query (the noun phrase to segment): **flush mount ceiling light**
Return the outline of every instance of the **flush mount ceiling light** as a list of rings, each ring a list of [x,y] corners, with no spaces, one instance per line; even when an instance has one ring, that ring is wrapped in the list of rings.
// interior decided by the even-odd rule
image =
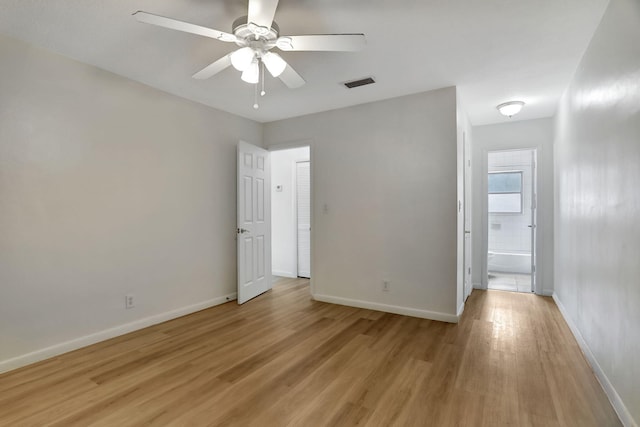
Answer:
[[[275,48],[285,51],[358,51],[364,48],[366,41],[364,34],[358,33],[286,36],[280,36],[278,26],[273,20],[279,0],[248,0],[248,15],[237,19],[233,24],[231,33],[221,31],[141,11],[135,12],[134,17],[140,22],[207,37],[224,42],[234,43],[240,48],[213,62],[192,76],[197,79],[207,79],[231,66],[242,72],[241,80],[256,85],[256,101],[253,108],[257,108],[258,83],[262,83],[262,90],[259,94],[264,95],[264,67],[275,78],[279,78],[286,86],[292,89],[305,85],[305,80],[279,55],[269,51]]]
[[[511,117],[519,113],[522,109],[525,103],[521,101],[509,101],[511,102],[502,103],[496,107],[503,116]]]

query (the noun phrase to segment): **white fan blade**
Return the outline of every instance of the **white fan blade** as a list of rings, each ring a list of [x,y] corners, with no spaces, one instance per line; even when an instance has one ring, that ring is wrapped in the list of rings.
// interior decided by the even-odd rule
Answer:
[[[262,27],[271,28],[278,3],[278,0],[249,0],[248,11],[248,23],[253,23]]]
[[[220,72],[230,66],[231,66],[231,54],[228,54],[209,65],[192,76],[193,78],[198,79],[207,79]]]
[[[326,35],[310,35],[286,36],[280,37],[277,41],[277,47],[284,51],[358,51],[363,49],[367,43],[364,34],[328,34]]]
[[[149,13],[141,11],[137,11],[132,15],[140,22],[146,23],[179,31],[195,34],[227,42],[236,42],[236,36],[232,34],[201,26]]]
[[[287,65],[283,72],[279,76],[280,79],[288,88],[293,89],[301,87],[305,84],[305,80],[288,64]]]

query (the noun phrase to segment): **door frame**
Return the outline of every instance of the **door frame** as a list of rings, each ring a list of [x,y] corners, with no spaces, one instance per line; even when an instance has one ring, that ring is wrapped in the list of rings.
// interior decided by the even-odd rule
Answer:
[[[300,247],[299,240],[299,234],[298,211],[299,206],[298,203],[298,180],[297,182],[298,174],[298,165],[301,163],[309,163],[309,173],[311,173],[311,161],[309,157],[309,160],[294,160],[294,179],[293,179],[295,190],[293,200],[294,198],[295,214],[295,225],[296,247],[296,275],[300,277],[299,260],[299,251]],[[311,190],[309,194],[311,202]],[[311,245],[311,235],[310,237],[310,247]],[[310,190],[311,188],[311,179],[310,181]],[[309,271],[310,276],[311,275],[311,271]],[[311,259],[309,261],[311,265]],[[311,210],[311,204],[310,207]],[[311,222],[311,216],[310,219]]]
[[[264,148],[270,152],[305,147],[309,147],[310,179],[310,202],[311,216],[310,221],[311,225],[310,240],[311,238],[310,253],[310,259],[311,263],[310,268],[310,292],[312,296],[315,295],[314,270],[316,263],[315,254],[316,252],[314,248],[316,239],[315,236],[314,193],[315,182],[314,175],[314,141],[310,139],[273,144]],[[294,206],[297,212],[297,195],[294,191]],[[295,230],[296,242],[297,242],[297,214],[294,224],[296,228]],[[296,245],[296,275],[297,273],[297,244]],[[294,170],[294,183],[297,183]]]
[[[473,177],[472,172],[472,152],[470,142],[470,138],[468,139],[465,131],[463,131],[463,179],[464,183],[463,188],[463,229],[464,233],[463,238],[463,301],[466,301],[473,291],[473,280],[472,276],[473,258],[473,190],[472,181]]]
[[[539,236],[540,212],[539,208],[540,176],[538,172],[541,147],[537,146],[522,146],[524,147],[502,148],[486,148],[482,149],[481,170],[482,177],[481,184],[481,204],[482,208],[481,217],[482,239],[481,272],[481,289],[488,290],[488,174],[488,156],[490,152],[524,151],[531,150],[535,153],[535,167],[531,170],[534,176],[532,185],[536,190],[536,194],[531,195],[533,203],[535,197],[535,217],[532,216],[532,222],[537,226],[532,230],[532,234],[535,233],[537,243],[539,243]],[[541,268],[539,268],[540,256],[539,249],[540,245],[536,244],[535,249],[535,253],[532,253],[532,262],[536,262],[535,269],[532,268],[532,283],[535,295],[543,295],[543,290],[539,280]]]

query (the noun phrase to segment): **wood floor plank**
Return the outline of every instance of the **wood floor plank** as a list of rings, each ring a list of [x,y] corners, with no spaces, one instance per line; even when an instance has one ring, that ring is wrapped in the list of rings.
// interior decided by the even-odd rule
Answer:
[[[299,330],[283,339],[276,342],[264,348],[259,352],[252,355],[236,365],[219,375],[220,379],[232,383],[248,375],[257,368],[267,363],[283,353],[301,341],[309,337],[333,322],[330,319],[324,318],[315,322],[306,328]]]
[[[329,391],[329,395],[343,392],[340,388],[344,382],[350,382],[358,372],[359,368],[371,358],[371,353],[369,347],[373,338],[365,335],[358,335],[352,340],[339,350],[314,372],[297,385],[284,394],[265,411],[264,415],[258,418],[252,418],[249,425],[255,427],[275,425],[299,425],[298,420],[307,415],[307,411],[319,408],[314,401],[320,396],[324,394],[327,389],[333,387],[335,391]]]
[[[403,366],[399,373],[388,386],[379,401],[387,403],[377,404],[372,410],[373,412],[367,421],[366,425],[373,427],[384,427],[393,425],[405,408],[410,400],[415,395],[419,383],[423,381],[431,368],[431,363],[422,360],[410,358]]]
[[[473,291],[459,325],[312,301],[307,279],[280,279],[271,291],[241,306],[232,302],[128,334],[0,375],[0,426],[238,426],[459,426],[617,426],[621,424],[553,301],[549,298],[499,291]]]

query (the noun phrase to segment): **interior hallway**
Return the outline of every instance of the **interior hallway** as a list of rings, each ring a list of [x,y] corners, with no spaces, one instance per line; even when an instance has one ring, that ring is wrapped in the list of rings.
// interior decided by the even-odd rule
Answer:
[[[232,302],[125,335],[21,369],[0,375],[0,425],[104,426],[155,425],[315,426],[326,425],[504,426],[614,426],[621,425],[552,299],[528,294],[475,290],[468,300],[462,320],[458,325],[311,301],[307,279],[280,279],[274,289],[242,306]]]

